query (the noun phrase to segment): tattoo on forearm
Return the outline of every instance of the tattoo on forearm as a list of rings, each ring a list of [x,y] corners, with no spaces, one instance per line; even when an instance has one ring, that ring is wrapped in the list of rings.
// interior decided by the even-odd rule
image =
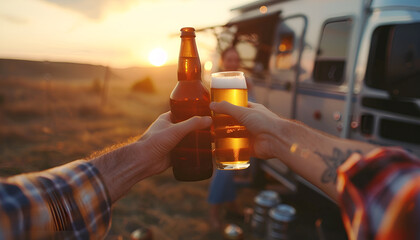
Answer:
[[[348,159],[350,155],[356,152],[361,154],[361,151],[357,150],[347,150],[347,152],[343,152],[343,151],[337,148],[333,148],[332,156],[326,155],[323,154],[319,152],[315,152],[315,154],[319,155],[326,165],[326,169],[322,175],[320,180],[324,183],[327,183],[332,182],[336,183],[337,179],[337,168]]]

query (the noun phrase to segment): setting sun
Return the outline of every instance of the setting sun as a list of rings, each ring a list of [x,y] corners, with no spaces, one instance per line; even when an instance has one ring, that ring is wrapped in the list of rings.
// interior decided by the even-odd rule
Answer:
[[[154,48],[149,54],[149,58],[148,58],[150,63],[155,66],[161,66],[165,64],[167,60],[168,57],[166,52],[164,49],[160,48]]]

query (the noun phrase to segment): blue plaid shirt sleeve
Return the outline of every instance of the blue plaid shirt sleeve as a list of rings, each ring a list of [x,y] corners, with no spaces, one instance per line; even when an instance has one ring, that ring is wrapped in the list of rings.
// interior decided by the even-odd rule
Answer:
[[[97,169],[87,161],[79,160],[61,166],[37,173],[22,174],[8,178],[0,179],[0,239],[48,239],[52,238],[63,239],[99,239],[104,238],[110,227],[111,215],[111,202],[105,186]]]

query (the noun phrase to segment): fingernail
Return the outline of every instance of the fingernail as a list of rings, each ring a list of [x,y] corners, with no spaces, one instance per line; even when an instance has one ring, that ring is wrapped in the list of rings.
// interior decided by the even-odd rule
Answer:
[[[215,103],[216,102],[211,102],[209,106],[211,110],[212,109],[213,110]]]
[[[205,119],[205,123],[207,124],[211,124],[212,122],[212,118],[209,116],[204,116],[203,118]]]

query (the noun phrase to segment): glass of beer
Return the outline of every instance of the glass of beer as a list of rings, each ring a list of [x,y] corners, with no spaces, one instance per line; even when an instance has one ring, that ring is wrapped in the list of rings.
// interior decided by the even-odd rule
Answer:
[[[236,170],[248,168],[250,164],[250,156],[248,132],[245,127],[239,124],[240,123],[230,116],[224,114],[212,113],[213,119],[212,133],[215,141],[212,143],[213,156],[217,168],[224,170]],[[243,72],[237,71],[231,71],[229,72],[223,72],[213,73],[211,76],[211,101],[217,102],[226,101],[234,105],[248,107],[248,94],[246,82]]]

